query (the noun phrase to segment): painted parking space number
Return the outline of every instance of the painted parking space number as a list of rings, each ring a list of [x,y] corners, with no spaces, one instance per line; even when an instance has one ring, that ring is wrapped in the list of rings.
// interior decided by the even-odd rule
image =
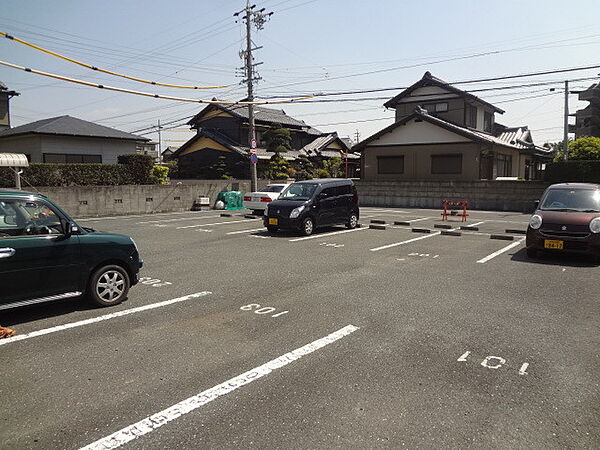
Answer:
[[[339,248],[344,247],[344,244],[340,244],[332,243],[323,242],[318,245],[328,247]]]
[[[138,280],[141,284],[150,285],[153,287],[160,287],[165,286],[172,285],[172,283],[167,281],[162,281],[162,280],[150,277],[142,277]]]
[[[247,311],[252,311],[256,314],[265,315],[273,313],[278,310],[273,307],[263,307],[259,304],[250,304],[240,307],[240,310]],[[290,312],[286,310],[270,315],[270,317],[274,318],[279,317]]]
[[[500,369],[507,364],[507,360],[502,357],[489,355],[484,358],[480,363],[481,366],[492,370]],[[522,363],[518,371],[519,375],[526,375],[528,374],[527,370],[530,364],[526,362]],[[459,362],[467,362],[467,360],[471,354],[471,351],[466,351],[456,360]]]

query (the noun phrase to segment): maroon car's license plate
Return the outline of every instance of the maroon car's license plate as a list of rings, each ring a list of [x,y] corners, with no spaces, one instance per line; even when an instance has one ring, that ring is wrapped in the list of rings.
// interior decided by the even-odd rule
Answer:
[[[564,241],[560,240],[545,240],[544,243],[544,248],[547,249],[556,249],[560,250],[564,249]]]

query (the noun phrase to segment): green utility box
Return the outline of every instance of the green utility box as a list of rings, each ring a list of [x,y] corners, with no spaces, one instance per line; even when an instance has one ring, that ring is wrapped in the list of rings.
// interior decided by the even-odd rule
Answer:
[[[241,191],[223,191],[218,193],[217,200],[223,202],[226,210],[234,210],[243,209],[243,195]]]

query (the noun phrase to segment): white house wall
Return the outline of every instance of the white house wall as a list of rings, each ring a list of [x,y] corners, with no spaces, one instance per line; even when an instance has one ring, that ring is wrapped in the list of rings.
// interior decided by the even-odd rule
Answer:
[[[460,97],[458,95],[438,86],[426,86],[415,89],[410,95],[399,100],[398,103],[409,103],[417,101],[441,100],[456,98]]]
[[[67,136],[46,136],[41,137],[41,154],[50,153],[73,154],[102,155],[102,163],[117,163],[117,159],[119,155],[136,153],[136,146],[135,141],[99,138],[91,138]],[[43,162],[43,156],[40,155],[40,161],[35,162]]]
[[[371,142],[368,146],[391,145],[424,144],[446,143],[467,142],[471,141],[466,138],[425,121],[416,122],[412,120],[404,125],[397,127],[392,131]]]

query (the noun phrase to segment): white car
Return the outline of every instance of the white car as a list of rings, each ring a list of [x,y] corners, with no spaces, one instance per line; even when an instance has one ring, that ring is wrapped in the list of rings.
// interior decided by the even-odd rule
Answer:
[[[248,209],[252,210],[253,212],[262,214],[266,208],[266,205],[270,202],[277,199],[281,193],[289,184],[270,184],[260,191],[245,194],[243,200],[243,206]]]

